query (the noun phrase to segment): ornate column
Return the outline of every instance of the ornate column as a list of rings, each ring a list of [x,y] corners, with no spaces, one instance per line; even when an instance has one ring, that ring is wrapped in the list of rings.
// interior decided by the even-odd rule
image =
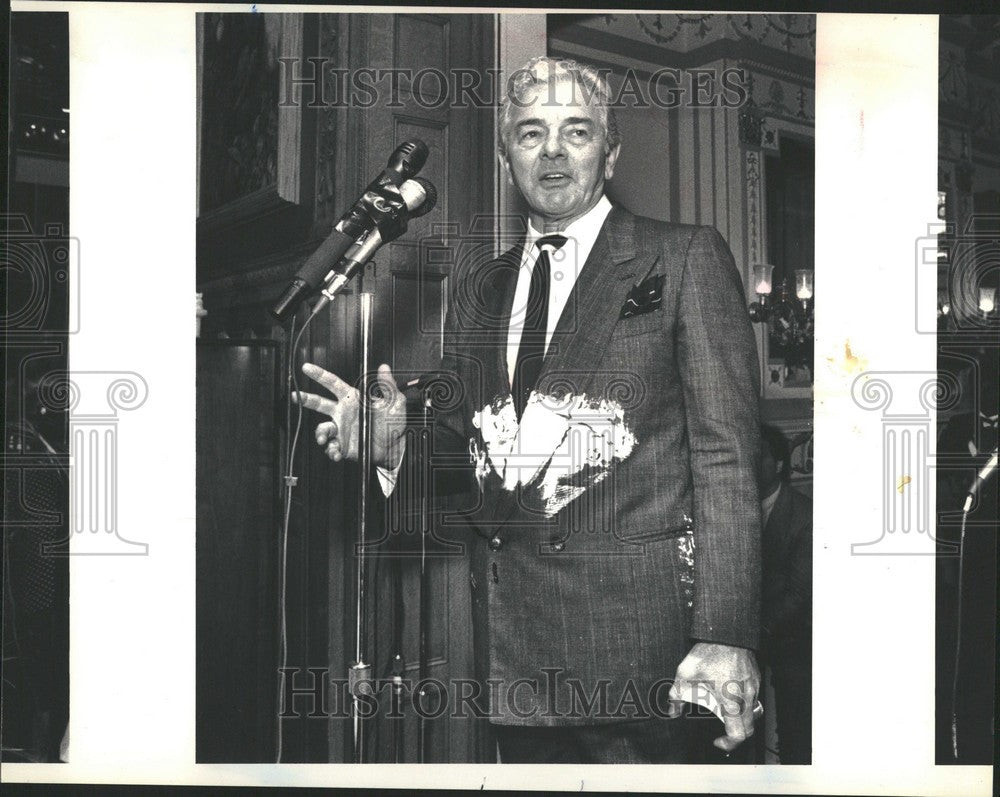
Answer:
[[[117,440],[119,411],[135,410],[143,405],[148,395],[147,383],[139,374],[132,372],[67,372],[55,371],[45,377],[39,387],[39,398],[44,406],[54,410],[69,410],[69,538],[46,552],[79,555],[147,555],[149,544],[126,539],[119,533],[117,507],[118,469]]]
[[[882,434],[882,474],[881,483],[883,522],[881,533],[869,541],[852,544],[852,555],[935,555],[937,551],[934,534],[935,522],[931,498],[934,483],[936,411],[950,409],[958,402],[961,392],[958,381],[949,373],[867,371],[857,377],[852,384],[852,397],[858,406],[868,411],[881,412]]]

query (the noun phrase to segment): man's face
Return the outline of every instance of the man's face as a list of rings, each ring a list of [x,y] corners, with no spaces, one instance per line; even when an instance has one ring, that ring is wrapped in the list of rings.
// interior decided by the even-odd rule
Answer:
[[[618,147],[606,153],[606,134],[596,107],[584,100],[590,94],[569,78],[531,88],[511,109],[510,124],[506,134],[507,153],[502,161],[512,181],[525,198],[533,213],[544,226],[560,228],[583,215],[596,205],[603,193],[605,180],[612,178]]]

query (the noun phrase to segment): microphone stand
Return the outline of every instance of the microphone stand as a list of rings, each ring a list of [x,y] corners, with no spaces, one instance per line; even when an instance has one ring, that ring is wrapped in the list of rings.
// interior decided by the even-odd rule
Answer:
[[[421,470],[422,474],[426,474],[427,482],[419,478],[420,490],[419,532],[420,536],[418,661],[420,686],[419,697],[421,706],[426,693],[426,684],[429,676],[428,637],[427,631],[429,618],[429,574],[427,568],[427,539],[430,532],[430,510],[429,493],[433,486],[432,473],[430,466],[431,446],[430,410],[431,406],[431,386],[426,386],[423,395],[420,435],[420,450],[424,466]],[[424,711],[420,711],[418,716],[417,739],[417,763],[425,763],[426,755],[426,717]]]
[[[365,716],[363,710],[364,698],[374,699],[373,668],[368,656],[367,569],[369,483],[372,459],[371,433],[372,427],[371,399],[376,380],[372,377],[373,294],[363,289],[363,270],[380,244],[396,239],[406,230],[410,209],[416,217],[432,209],[436,201],[436,191],[430,182],[422,179],[404,181],[398,190],[379,178],[350,210],[350,219],[359,228],[372,225],[363,241],[343,249],[350,267],[347,273],[331,270],[322,297],[313,309],[306,325],[333,299],[350,277],[353,270],[357,270],[359,306],[358,347],[359,371],[361,375],[359,395],[358,458],[359,482],[354,566],[355,598],[354,659],[348,666],[348,685],[351,696],[352,750],[354,763],[364,763],[367,757]],[[309,282],[299,275],[271,312],[281,320],[296,303]],[[426,147],[420,141],[404,143],[393,156],[401,158],[412,156],[420,163],[415,167],[407,165],[415,174],[426,159]],[[332,236],[311,259],[326,268],[330,246],[335,248],[343,243],[329,243],[337,236]],[[298,480],[290,474],[286,478],[285,541],[291,504],[291,491]],[[398,677],[394,679],[394,703],[402,700],[402,657],[398,656]],[[398,761],[402,753],[401,736],[396,743]],[[278,762],[281,757],[281,738],[279,721],[278,744]],[[294,441],[289,452],[294,452]]]
[[[404,755],[404,741],[405,719],[402,712],[402,704],[405,668],[405,661],[403,655],[403,624],[404,620],[403,583],[400,553],[397,549],[391,559],[391,575],[393,598],[392,632],[393,636],[393,653],[390,664],[391,692],[391,735],[394,763],[403,763]]]
[[[350,689],[353,742],[353,758],[355,763],[364,763],[367,753],[365,742],[366,723],[362,711],[362,695],[372,695],[372,666],[367,657],[368,623],[367,612],[367,563],[368,519],[367,515],[371,453],[371,346],[373,330],[373,293],[363,291],[363,274],[359,274],[358,290],[359,300],[359,322],[358,345],[361,382],[359,393],[358,461],[359,475],[358,508],[358,524],[355,552],[355,657],[348,670],[348,681]]]
[[[364,269],[371,261],[372,251],[361,256],[357,278],[359,302],[358,358],[361,379],[359,394],[358,463],[359,480],[357,533],[355,547],[355,619],[354,660],[348,667],[348,682],[351,700],[354,763],[365,763],[368,753],[366,747],[366,719],[362,712],[364,697],[374,699],[373,666],[368,657],[367,570],[369,483],[372,461],[371,438],[372,421],[371,400],[374,386],[372,352],[374,293],[364,291]],[[403,200],[390,195],[384,202],[365,202],[365,208],[379,234],[379,242],[393,240],[406,230],[408,217],[404,211],[406,206]],[[314,314],[333,297],[325,292],[317,306]]]

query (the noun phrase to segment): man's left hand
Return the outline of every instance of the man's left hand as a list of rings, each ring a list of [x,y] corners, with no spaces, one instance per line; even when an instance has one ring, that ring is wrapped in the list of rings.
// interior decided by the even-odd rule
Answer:
[[[717,643],[697,642],[678,667],[669,696],[672,701],[682,700],[685,694],[697,694],[701,690],[706,690],[714,696],[720,706],[726,735],[714,739],[714,746],[727,753],[731,752],[754,733],[754,720],[753,711],[760,684],[760,677],[754,654],[749,649]]]

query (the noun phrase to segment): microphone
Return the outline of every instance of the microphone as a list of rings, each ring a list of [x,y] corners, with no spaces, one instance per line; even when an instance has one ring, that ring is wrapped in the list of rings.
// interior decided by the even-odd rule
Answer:
[[[405,207],[396,209],[396,217],[391,225],[385,225],[387,231],[385,235],[376,227],[361,238],[349,249],[333,269],[329,271],[324,279],[320,298],[311,314],[316,315],[345,288],[346,284],[357,275],[381,246],[399,237],[407,228],[408,219],[423,216],[435,207],[437,199],[437,190],[429,180],[418,178],[407,180],[398,188]]]
[[[386,169],[369,188],[370,190],[382,176],[387,176],[397,187],[420,172],[424,165],[429,153],[427,145],[421,140],[413,139],[398,146],[390,156]]]
[[[373,180],[354,204],[339,220],[327,238],[305,262],[293,280],[271,310],[272,314],[279,322],[283,322],[292,314],[299,303],[319,288],[322,279],[362,235],[376,228],[385,236],[385,225],[392,222],[392,211],[401,207],[404,202],[400,195],[400,187],[421,170],[428,156],[427,144],[414,138],[398,146],[389,158],[385,169]]]
[[[967,497],[963,508],[963,512],[968,512],[972,505],[974,498],[981,488],[984,483],[997,471],[998,463],[998,448],[995,448],[991,455],[983,467],[978,473],[968,491]]]

